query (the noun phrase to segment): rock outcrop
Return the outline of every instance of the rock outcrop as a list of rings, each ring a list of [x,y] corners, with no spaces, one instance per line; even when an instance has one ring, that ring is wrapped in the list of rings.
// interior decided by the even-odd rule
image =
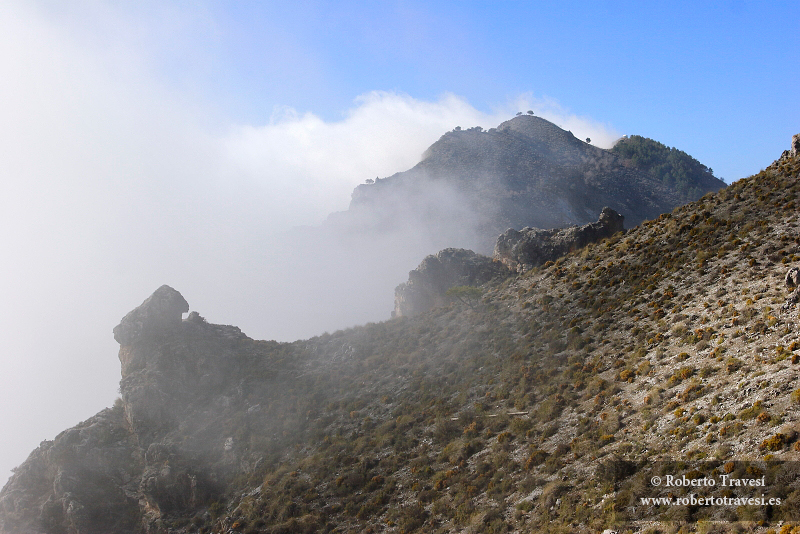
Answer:
[[[144,336],[151,337],[161,336],[177,329],[181,322],[182,314],[189,311],[189,305],[180,293],[164,284],[139,306],[127,314],[113,330],[115,340],[122,346],[130,346]]]
[[[782,308],[785,313],[800,301],[800,269],[796,267],[791,267],[784,276],[784,281],[786,288],[793,292],[788,297]]]
[[[792,136],[790,147],[788,150],[784,150],[781,155],[775,162],[779,164],[783,163],[787,163],[796,158],[800,155],[800,133]]]
[[[126,427],[122,410],[120,406],[100,412],[90,419],[60,434],[52,441],[44,441],[15,472],[4,489],[0,501],[0,532],[11,534],[133,532],[137,531],[139,503],[137,495],[138,485],[135,473],[141,470],[141,458],[137,453],[136,441]]]
[[[53,441],[44,441],[16,471],[0,495],[0,533],[98,534],[114,532],[137,533],[167,533],[165,520],[178,509],[182,515],[207,506],[217,498],[226,479],[233,474],[236,451],[225,447],[224,436],[202,430],[209,425],[221,428],[241,402],[229,396],[241,374],[242,362],[254,351],[253,342],[236,327],[207,324],[195,311],[182,321],[181,317],[190,307],[178,291],[164,285],[114,327],[114,337],[120,344],[119,357],[122,365],[121,396],[115,406],[58,435]]]
[[[410,272],[408,282],[398,285],[395,291],[395,307],[392,317],[413,316],[448,303],[447,290],[456,286],[476,286],[481,285],[496,277],[506,276],[510,274],[507,268],[491,258],[476,253],[470,250],[447,248],[434,255],[427,256],[416,269]]]
[[[796,267],[791,267],[787,272],[784,278],[786,287],[790,289],[794,289],[800,285],[800,270]]]
[[[563,229],[544,230],[535,228],[525,228],[520,231],[510,229],[498,237],[492,258],[464,249],[448,248],[425,258],[416,269],[410,272],[408,281],[395,288],[395,305],[392,316],[397,317],[418,315],[449,302],[447,291],[455,286],[479,286],[497,277],[507,276],[513,272],[522,272],[533,267],[558,258],[592,243],[611,236],[623,230],[624,217],[606,206],[602,211],[597,222]]]
[[[591,243],[610,237],[616,233],[624,230],[624,217],[606,206],[601,212],[597,222],[563,229],[553,229],[523,228],[521,231],[510,229],[498,237],[492,258],[501,262],[514,272],[521,272],[549,261],[554,261],[570,252],[582,248]]]

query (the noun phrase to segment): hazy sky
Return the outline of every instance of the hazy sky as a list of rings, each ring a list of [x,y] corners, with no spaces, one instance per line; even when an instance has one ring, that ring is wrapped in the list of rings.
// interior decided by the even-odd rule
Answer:
[[[328,2],[44,2],[7,0],[0,3],[0,233],[4,250],[0,257],[0,429],[0,480],[37,445],[114,402],[120,374],[112,330],[121,317],[165,282],[182,292],[192,307],[213,322],[236,324],[252,337],[288,340],[389,316],[392,295],[378,283],[373,307],[360,307],[343,280],[340,298],[353,298],[352,313],[332,313],[324,299],[314,308],[315,289],[285,288],[280,277],[295,271],[337,287],[326,268],[332,257],[301,267],[277,232],[322,221],[329,212],[347,209],[351,189],[368,178],[383,177],[413,166],[425,148],[453,127],[493,126],[528,108],[604,148],[621,134],[641,134],[687,151],[728,181],[757,172],[779,156],[800,129],[797,58],[800,12],[797,2]],[[403,282],[406,264],[388,268],[384,284]]]

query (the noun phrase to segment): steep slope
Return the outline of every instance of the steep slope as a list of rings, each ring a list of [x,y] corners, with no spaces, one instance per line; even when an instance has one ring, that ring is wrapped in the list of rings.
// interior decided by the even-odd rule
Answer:
[[[194,312],[181,321],[185,301],[173,289],[161,288],[115,330],[124,366],[119,405],[39,446],[0,492],[0,531],[14,533],[187,532],[599,532],[624,519],[622,512],[649,487],[640,483],[625,491],[616,479],[634,480],[633,470],[614,461],[718,460],[737,474],[736,460],[797,460],[799,456],[800,392],[797,382],[800,348],[796,304],[788,304],[783,274],[800,260],[800,218],[798,212],[800,157],[792,152],[762,172],[647,223],[555,261],[487,286],[477,306],[453,303],[413,318],[401,318],[288,344],[250,340],[236,328],[208,324]],[[782,499],[786,507],[673,508],[651,511],[651,518],[678,523],[622,523],[629,531],[678,529],[683,522],[711,519],[722,523],[695,523],[684,530],[764,532],[782,520],[796,521],[800,494],[796,473],[785,472],[760,492]]]
[[[659,164],[676,167],[664,158],[682,155],[680,162],[693,159],[681,151],[651,152],[647,161],[621,149],[603,150],[577,139],[570,133],[539,117],[524,115],[505,122],[496,128],[485,131],[478,127],[448,132],[426,151],[421,162],[412,169],[356,187],[349,211],[333,217],[334,224],[351,225],[362,230],[374,227],[384,230],[409,224],[437,228],[441,234],[462,240],[457,245],[490,254],[497,235],[509,228],[537,227],[551,228],[594,222],[603,207],[608,206],[625,216],[631,226],[653,218],[703,194],[725,186],[704,167],[681,175],[681,182],[663,178]]]

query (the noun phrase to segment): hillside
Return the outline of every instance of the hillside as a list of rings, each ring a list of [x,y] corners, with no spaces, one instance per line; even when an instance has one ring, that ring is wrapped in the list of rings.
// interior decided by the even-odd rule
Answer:
[[[800,387],[797,382],[800,348],[796,305],[787,302],[784,274],[800,262],[800,222],[797,210],[800,162],[796,149],[757,175],[563,258],[483,286],[480,301],[470,306],[456,302],[410,318],[403,317],[292,343],[253,341],[235,327],[209,324],[195,312],[180,320],[189,306],[176,290],[164,286],[115,328],[122,366],[121,399],[112,407],[36,448],[0,493],[0,531],[9,533],[192,532],[600,532],[613,527],[628,531],[789,532],[779,521],[798,520],[797,474],[787,469],[774,479],[770,466],[727,463],[733,460],[797,460],[800,455]],[[632,522],[631,503],[649,489],[634,476],[654,460],[682,460],[682,473],[718,468],[753,477],[770,472],[769,487],[758,491],[783,499],[785,507],[667,507],[649,512],[647,523]]]
[[[604,150],[578,139],[571,133],[539,117],[523,114],[486,131],[479,127],[447,132],[425,152],[420,163],[411,169],[358,186],[353,194],[350,209],[333,217],[330,222],[350,229],[389,231],[409,224],[447,239],[439,247],[460,246],[490,255],[496,236],[507,229],[527,227],[551,228],[585,224],[596,220],[602,208],[608,206],[623,215],[631,226],[664,213],[707,192],[720,190],[725,184],[689,155],[656,142],[635,136],[621,140],[612,150]]]
[[[656,141],[640,136],[633,135],[622,138],[612,147],[612,152],[633,163],[638,168],[645,170],[665,184],[676,190],[688,199],[701,195],[704,190],[713,188],[714,179],[712,170],[687,154],[675,148],[670,148]]]

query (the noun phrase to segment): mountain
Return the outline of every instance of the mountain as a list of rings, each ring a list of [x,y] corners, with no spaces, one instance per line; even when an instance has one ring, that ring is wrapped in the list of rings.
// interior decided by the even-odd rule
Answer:
[[[94,533],[501,532],[600,532],[607,528],[632,531],[789,532],[800,508],[800,478],[795,467],[800,454],[798,289],[786,288],[785,273],[799,262],[800,147],[795,147],[765,170],[647,222],[549,262],[485,283],[472,302],[453,301],[423,314],[362,326],[292,343],[251,340],[236,327],[209,324],[196,311],[182,318],[190,306],[179,292],[164,285],[113,329],[122,366],[121,399],[108,409],[37,447],[0,492],[0,533]],[[638,498],[690,496],[721,499],[778,499],[780,504],[640,507]],[[718,480],[718,487],[657,486],[653,473],[682,480]],[[743,487],[724,484],[731,479],[747,482]]]
[[[258,310],[259,322],[236,321],[248,332],[290,341],[390,317],[395,305],[394,290],[424,258],[446,248],[460,248],[491,256],[497,236],[512,227],[518,231],[528,227],[546,229],[594,223],[606,205],[625,217],[627,227],[635,226],[644,218],[651,219],[709,191],[716,191],[724,185],[699,164],[685,165],[692,157],[649,140],[639,144],[647,158],[617,155],[613,150],[602,150],[575,138],[572,134],[540,118],[528,115],[516,117],[490,130],[457,130],[447,133],[427,150],[421,162],[412,169],[355,188],[349,210],[336,213],[317,226],[300,228],[278,235],[253,239],[252,250],[261,255],[238,267],[259,269],[264,283],[242,290],[241,309]],[[681,193],[676,180],[662,179],[673,174],[694,184],[696,195]]]
[[[496,236],[509,228],[537,227],[546,229],[595,222],[602,208],[607,206],[622,214],[631,226],[669,211],[710,191],[716,191],[725,186],[710,170],[683,152],[638,136],[621,139],[612,150],[599,149],[544,119],[530,115],[521,115],[488,130],[478,127],[448,132],[430,147],[416,166],[409,170],[355,188],[349,210],[331,217],[331,224],[359,231],[374,230],[386,232],[412,224],[417,231],[434,233],[447,239],[441,246],[459,246],[490,255]]]

